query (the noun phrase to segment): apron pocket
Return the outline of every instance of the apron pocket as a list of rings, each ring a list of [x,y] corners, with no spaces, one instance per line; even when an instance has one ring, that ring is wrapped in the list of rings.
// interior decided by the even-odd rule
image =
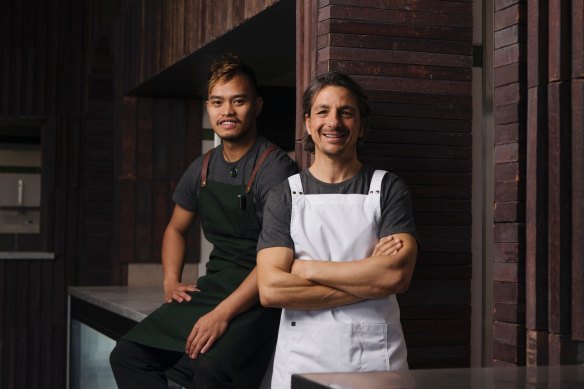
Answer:
[[[297,321],[289,322],[284,333],[280,332],[280,340],[284,357],[283,364],[289,363],[290,373],[366,371],[379,370],[389,370],[389,363],[387,339],[387,325],[382,323],[378,324],[344,323],[332,323]]]

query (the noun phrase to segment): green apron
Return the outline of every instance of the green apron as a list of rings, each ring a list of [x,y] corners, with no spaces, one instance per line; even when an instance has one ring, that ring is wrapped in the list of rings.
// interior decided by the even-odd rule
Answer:
[[[207,266],[207,274],[198,279],[197,286],[201,292],[191,292],[191,302],[167,302],[146,318],[125,335],[124,339],[152,347],[184,352],[187,338],[196,321],[214,308],[237,288],[255,266],[256,262],[256,247],[261,227],[257,218],[251,195],[245,192],[245,186],[236,186],[206,180],[206,185],[200,189],[199,204],[201,222],[206,239],[214,245]],[[216,341],[206,355],[217,360],[229,374],[239,388],[258,389],[273,352],[276,343],[280,313],[280,309],[264,308],[258,303],[254,307],[232,319],[225,334]]]

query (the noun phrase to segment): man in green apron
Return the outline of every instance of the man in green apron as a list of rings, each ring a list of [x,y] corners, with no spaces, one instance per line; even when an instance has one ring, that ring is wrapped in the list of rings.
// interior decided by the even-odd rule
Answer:
[[[283,307],[272,379],[272,389],[290,389],[292,373],[407,370],[407,357],[396,294],[406,291],[412,276],[417,252],[416,234],[409,191],[403,182],[394,174],[365,166],[358,160],[357,145],[365,136],[370,109],[363,90],[353,79],[343,73],[331,72],[317,78],[304,94],[303,105],[306,130],[305,149],[314,152],[314,162],[309,168],[281,183],[271,192],[265,207],[264,226],[258,245],[258,278],[261,301],[265,306]]]
[[[235,56],[226,56],[212,65],[209,74],[207,109],[213,130],[222,140],[222,144],[196,160],[185,172],[172,197],[176,205],[164,235],[162,253],[165,303],[136,326],[119,341],[110,356],[110,363],[119,388],[168,388],[165,371],[174,365],[188,376],[194,388],[258,388],[272,356],[277,335],[280,310],[262,307],[259,303],[255,265],[255,250],[262,223],[262,210],[269,190],[297,170],[295,163],[282,151],[257,134],[256,119],[261,110],[263,101],[258,95],[256,79],[252,69]],[[207,266],[207,274],[192,284],[181,280],[188,229],[198,215],[205,237],[214,245]]]

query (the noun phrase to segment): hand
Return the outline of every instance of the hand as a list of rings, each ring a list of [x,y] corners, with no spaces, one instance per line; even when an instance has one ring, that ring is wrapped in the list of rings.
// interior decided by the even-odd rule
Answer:
[[[220,338],[225,332],[228,326],[229,322],[227,318],[218,313],[214,310],[203,316],[196,322],[188,337],[186,345],[185,352],[189,357],[193,359],[197,358],[199,354],[203,354],[207,352],[218,338]]]
[[[373,256],[390,255],[398,253],[403,246],[403,242],[399,238],[395,238],[393,235],[389,235],[380,239],[379,241],[375,246],[372,255]]]
[[[194,285],[188,284],[183,284],[179,282],[176,282],[168,284],[164,283],[164,290],[165,302],[170,303],[174,300],[180,303],[184,301],[191,301],[191,296],[187,292],[201,291]]]

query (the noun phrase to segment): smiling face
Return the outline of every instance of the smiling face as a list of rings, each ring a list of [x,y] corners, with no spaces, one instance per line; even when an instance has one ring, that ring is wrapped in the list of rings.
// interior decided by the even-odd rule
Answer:
[[[311,105],[310,114],[305,115],[305,123],[307,131],[315,145],[315,154],[321,153],[330,157],[355,157],[357,152],[357,143],[363,132],[363,127],[356,98],[347,88],[339,86],[326,86],[318,92]]]
[[[255,91],[250,82],[245,76],[240,74],[225,82],[220,81],[215,84],[210,91],[206,105],[210,121],[214,131],[223,141],[230,142],[244,141],[255,137],[257,132],[256,129],[256,118],[261,111],[263,102],[261,98],[257,96]]]

